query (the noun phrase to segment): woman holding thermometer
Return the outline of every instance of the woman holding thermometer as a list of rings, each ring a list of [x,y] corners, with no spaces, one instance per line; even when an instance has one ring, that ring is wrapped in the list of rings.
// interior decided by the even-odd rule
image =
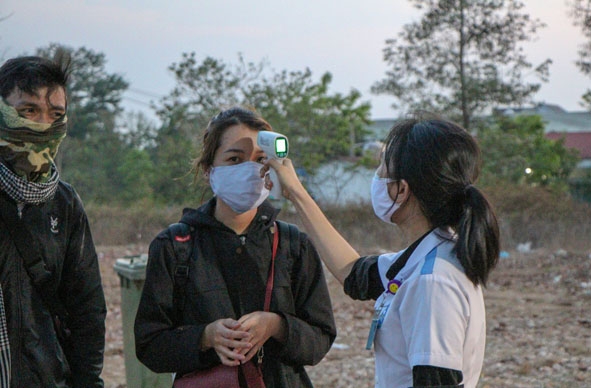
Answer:
[[[236,372],[241,386],[246,387],[244,366],[254,363],[267,387],[313,387],[303,366],[317,364],[328,351],[336,335],[331,303],[321,263],[316,250],[305,234],[298,231],[297,227],[275,220],[279,212],[267,199],[269,194],[260,171],[269,157],[280,159],[288,155],[287,137],[272,132],[271,126],[254,111],[234,106],[213,117],[204,132],[201,153],[194,165],[197,175],[202,173],[215,195],[208,202],[196,209],[185,209],[179,223],[187,232],[177,234],[178,223],[158,235],[151,244],[145,282],[135,324],[136,352],[139,359],[154,372],[175,372],[177,379],[192,372],[210,370],[222,364]],[[190,252],[187,264],[179,271],[180,252],[187,246]]]
[[[269,159],[268,165],[277,171],[281,182],[283,195],[294,204],[310,237],[328,268],[343,285],[346,293],[356,300],[376,299],[374,317],[368,320],[368,348],[375,346],[376,363],[375,387],[476,387],[483,363],[486,329],[482,289],[498,260],[499,249],[499,230],[494,212],[481,191],[473,185],[479,173],[480,151],[474,139],[466,130],[451,122],[436,118],[420,117],[403,120],[395,124],[386,140],[381,162],[373,179],[371,190],[371,199],[375,214],[388,224],[396,224],[412,244],[401,252],[361,257],[333,227],[297,178],[290,159],[281,164]]]

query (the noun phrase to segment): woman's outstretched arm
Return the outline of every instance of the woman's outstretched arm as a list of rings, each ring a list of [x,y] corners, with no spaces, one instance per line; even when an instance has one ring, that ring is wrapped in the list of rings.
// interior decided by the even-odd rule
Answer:
[[[341,235],[333,226],[301,183],[297,176],[291,160],[286,158],[282,164],[273,159],[268,160],[267,165],[275,169],[279,178],[284,197],[293,203],[302,221],[304,227],[319,253],[322,260],[330,271],[342,285],[350,272],[354,263],[359,257],[358,253]]]

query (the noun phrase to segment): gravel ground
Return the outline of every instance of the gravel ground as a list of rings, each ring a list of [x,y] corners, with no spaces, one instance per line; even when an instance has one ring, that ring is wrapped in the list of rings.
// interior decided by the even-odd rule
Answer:
[[[591,253],[577,254],[564,251],[557,252],[533,251],[526,254],[512,252],[510,258],[503,259],[491,276],[485,295],[488,335],[485,360],[478,388],[509,387],[518,388],[591,387]],[[334,345],[323,361],[316,366],[307,368],[315,387],[372,387],[374,376],[374,356],[372,351],[364,350],[373,303],[353,301],[344,295],[334,279],[329,273],[328,277],[338,329],[338,335]],[[122,329],[120,280],[113,267],[117,257],[144,252],[143,247],[98,247],[108,309],[107,322],[107,343],[103,376],[106,388],[126,388]]]

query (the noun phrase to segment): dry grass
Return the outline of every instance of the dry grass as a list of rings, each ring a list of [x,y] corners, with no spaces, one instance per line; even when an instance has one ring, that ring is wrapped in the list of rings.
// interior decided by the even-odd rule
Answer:
[[[541,387],[587,387],[591,377],[589,350],[591,346],[591,321],[588,307],[591,302],[591,255],[591,240],[590,207],[539,189],[521,188],[517,190],[500,187],[488,191],[491,201],[496,207],[501,224],[503,248],[510,252],[510,257],[500,260],[498,268],[492,273],[485,294],[487,313],[487,348],[479,388],[513,387],[518,388]],[[86,206],[98,249],[108,310],[107,319],[107,345],[103,377],[107,388],[126,388],[119,278],[113,268],[116,257],[147,252],[147,245],[159,231],[180,217],[183,208],[158,208],[146,203],[127,208]],[[333,347],[319,365],[307,369],[317,388],[373,387],[374,352],[364,350],[368,325],[373,309],[373,302],[354,301],[345,296],[340,285],[329,273],[327,278],[339,334]],[[361,254],[400,249],[406,245],[396,227],[389,227],[375,217],[370,204],[350,204],[345,207],[322,206],[327,216]],[[522,253],[515,250],[515,246],[526,241],[532,241],[532,253]],[[287,209],[280,214],[281,219],[299,224],[297,215]],[[566,253],[556,254],[558,248],[565,249]]]
[[[501,186],[487,189],[488,196],[496,210],[499,220],[501,229],[502,243],[505,249],[514,249],[519,243],[532,242],[532,248],[545,248],[553,250],[561,248],[577,252],[583,252],[589,249],[591,240],[591,204],[579,202],[564,194],[557,194],[542,188]]]
[[[485,190],[496,211],[500,223],[502,248],[506,250],[514,250],[518,244],[530,242],[532,249],[543,248],[554,250],[561,248],[574,252],[585,252],[590,248],[591,236],[591,204],[577,202],[564,195],[558,195],[540,188],[499,186]],[[171,223],[178,221],[182,211],[182,206],[170,207],[158,207],[148,203],[139,203],[131,207],[87,205],[87,209],[96,244],[104,245],[148,244],[158,232]],[[403,239],[396,226],[387,226],[373,215],[373,211],[369,203],[352,203],[345,206],[322,205],[323,210],[334,225],[361,254],[376,253],[401,249],[409,243]],[[285,206],[285,210],[280,215],[281,219],[299,224],[298,217]]]

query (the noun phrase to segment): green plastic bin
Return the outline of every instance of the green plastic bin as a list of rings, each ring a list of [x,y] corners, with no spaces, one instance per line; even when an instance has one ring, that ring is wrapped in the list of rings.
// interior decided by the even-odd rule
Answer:
[[[121,305],[125,367],[127,386],[129,388],[171,388],[173,379],[172,374],[168,373],[162,374],[157,374],[151,371],[146,367],[137,359],[135,351],[134,323],[145,279],[145,275],[147,260],[147,254],[135,256],[128,256],[117,259],[114,268],[120,278],[121,292]]]

